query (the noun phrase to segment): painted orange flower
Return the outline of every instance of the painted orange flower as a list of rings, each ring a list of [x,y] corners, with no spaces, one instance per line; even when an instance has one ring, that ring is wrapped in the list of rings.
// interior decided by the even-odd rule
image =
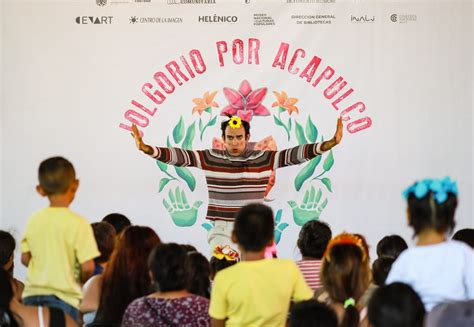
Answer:
[[[196,105],[193,109],[192,113],[198,112],[200,116],[201,115],[203,111],[209,110],[213,107],[217,108],[220,106],[214,101],[213,101],[215,96],[218,92],[216,91],[209,93],[209,91],[206,91],[203,96],[203,98],[196,98],[192,100]]]
[[[290,115],[294,112],[299,113],[299,112],[298,108],[294,105],[298,102],[298,98],[289,98],[286,93],[282,90],[281,94],[275,91],[272,93],[274,93],[277,99],[272,105],[272,107],[277,107],[277,106],[287,111]]]

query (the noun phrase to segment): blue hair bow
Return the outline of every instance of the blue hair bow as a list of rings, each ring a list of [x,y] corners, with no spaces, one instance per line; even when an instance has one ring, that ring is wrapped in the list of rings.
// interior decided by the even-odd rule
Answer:
[[[458,190],[456,182],[452,180],[448,177],[441,179],[429,179],[429,178],[418,181],[414,184],[403,191],[403,195],[405,199],[408,199],[409,195],[412,194],[418,199],[425,197],[429,192],[432,192],[437,203],[440,204],[444,203],[448,197],[448,193],[451,193],[457,196],[458,194]]]

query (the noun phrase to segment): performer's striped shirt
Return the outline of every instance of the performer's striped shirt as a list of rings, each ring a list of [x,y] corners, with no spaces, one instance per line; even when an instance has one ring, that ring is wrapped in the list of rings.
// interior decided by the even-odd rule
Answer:
[[[312,159],[323,153],[320,148],[321,143],[315,143],[298,146],[280,151],[262,151],[246,150],[239,156],[232,156],[225,150],[185,150],[178,148],[153,147],[154,152],[151,156],[156,159],[167,164],[178,166],[198,167],[204,171],[209,193],[209,204],[206,218],[210,220],[216,220],[233,221],[236,214],[240,208],[250,203],[263,201],[265,191],[271,174],[274,169],[300,164]]]

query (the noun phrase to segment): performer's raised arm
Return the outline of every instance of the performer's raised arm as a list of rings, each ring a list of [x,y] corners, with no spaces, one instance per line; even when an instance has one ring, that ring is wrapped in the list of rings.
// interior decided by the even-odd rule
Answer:
[[[132,123],[132,135],[134,138],[136,145],[139,150],[152,157],[160,161],[171,165],[185,167],[185,166],[201,168],[201,162],[200,157],[198,151],[186,150],[178,148],[171,148],[151,146],[144,143],[136,125]]]
[[[319,143],[315,143],[302,145],[287,149],[275,152],[274,160],[273,165],[274,168],[280,168],[292,165],[297,165],[305,162],[314,158],[319,155],[321,155],[325,152],[331,150],[335,146],[340,143],[342,138],[343,130],[342,118],[340,116],[337,121],[337,126],[336,131],[333,137],[329,140]]]

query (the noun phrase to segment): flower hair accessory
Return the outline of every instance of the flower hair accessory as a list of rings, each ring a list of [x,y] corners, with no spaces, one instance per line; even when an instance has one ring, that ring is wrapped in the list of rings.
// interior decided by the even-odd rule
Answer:
[[[234,129],[239,128],[242,126],[242,121],[240,117],[236,116],[232,116],[229,121],[228,124],[228,126]]]
[[[219,245],[217,245],[214,250],[213,255],[213,257],[217,258],[219,260],[225,259],[227,261],[238,261],[239,259],[239,254],[233,249],[228,245],[226,245],[223,247]]]
[[[450,177],[446,177],[442,179],[430,179],[428,178],[418,181],[403,191],[403,195],[405,199],[408,199],[409,195],[412,194],[418,199],[425,197],[429,192],[433,193],[434,200],[439,204],[444,203],[448,197],[448,193],[451,193],[457,196],[458,192],[457,183],[449,178]]]
[[[363,241],[362,238],[356,235],[347,233],[342,233],[337,236],[330,241],[328,245],[324,254],[324,257],[329,263],[331,259],[330,257],[330,253],[333,247],[337,245],[344,245],[342,244],[350,245],[354,245],[358,247],[361,251],[363,255],[362,261],[366,261],[368,258],[368,253]]]

